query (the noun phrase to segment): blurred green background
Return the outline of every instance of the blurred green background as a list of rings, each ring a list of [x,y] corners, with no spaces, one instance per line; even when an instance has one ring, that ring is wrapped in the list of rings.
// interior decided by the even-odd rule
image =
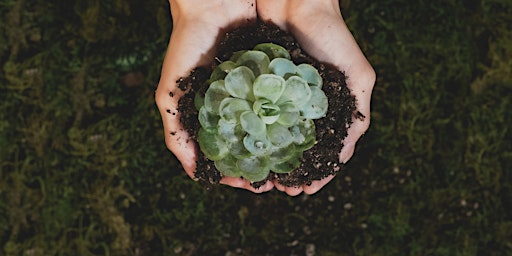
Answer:
[[[344,172],[315,195],[293,197],[274,191],[260,195],[223,186],[208,190],[187,178],[164,144],[161,120],[154,102],[154,91],[158,82],[161,64],[171,30],[168,2],[163,0],[71,0],[67,1],[19,0],[0,0],[0,255],[375,255],[512,255],[512,157],[512,0],[418,0],[342,1],[342,7],[347,23],[378,74],[372,105],[372,124]]]

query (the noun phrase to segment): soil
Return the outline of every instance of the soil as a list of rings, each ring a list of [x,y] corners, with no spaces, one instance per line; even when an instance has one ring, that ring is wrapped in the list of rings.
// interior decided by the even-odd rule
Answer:
[[[195,93],[204,93],[204,86],[213,69],[220,61],[224,61],[230,58],[233,52],[249,49],[260,43],[271,42],[287,48],[295,64],[308,63],[317,68],[323,79],[323,89],[329,101],[328,110],[326,117],[315,120],[317,143],[310,149],[304,152],[301,164],[297,169],[287,174],[278,174],[271,172],[267,179],[250,184],[256,188],[264,184],[268,180],[274,180],[285,186],[294,187],[309,184],[313,181],[322,179],[341,170],[344,166],[338,162],[338,154],[342,147],[342,140],[347,136],[347,129],[352,122],[352,118],[365,118],[360,112],[356,111],[355,98],[347,87],[345,74],[329,64],[322,63],[309,56],[301,48],[293,36],[272,24],[259,21],[228,31],[218,44],[215,62],[209,67],[200,67],[193,70],[189,76],[178,80],[179,89],[188,90],[186,95],[180,99],[178,110],[181,114],[181,122],[194,141],[197,137],[197,133],[200,127],[198,120],[198,112],[195,108],[193,102]],[[223,176],[215,167],[212,160],[207,159],[198,149],[197,164],[195,177],[206,185],[217,184]]]

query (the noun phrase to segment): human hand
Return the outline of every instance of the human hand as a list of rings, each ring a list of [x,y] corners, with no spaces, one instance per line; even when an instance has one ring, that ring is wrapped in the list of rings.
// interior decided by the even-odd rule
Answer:
[[[194,179],[194,174],[196,167],[197,150],[195,142],[189,139],[189,134],[184,130],[180,120],[180,114],[177,110],[179,100],[185,93],[178,88],[176,81],[181,77],[186,77],[194,67],[207,65],[213,61],[217,39],[221,30],[248,20],[256,19],[256,8],[255,0],[232,1],[222,0],[170,0],[170,6],[173,23],[173,29],[162,68],[161,77],[155,95],[155,99],[163,121],[166,145],[181,163],[187,174]],[[258,189],[254,189],[247,180],[233,177],[224,177],[220,182],[227,185],[247,189],[254,192],[264,192],[273,189],[273,183],[269,181]]]
[[[294,35],[303,49],[310,55],[320,61],[332,64],[347,75],[347,85],[356,99],[357,110],[364,115],[364,119],[355,118],[351,126],[348,130],[348,135],[343,142],[343,147],[339,155],[340,162],[345,163],[352,157],[356,143],[362,134],[368,129],[370,122],[370,105],[371,95],[376,77],[374,70],[365,57],[347,27],[342,16],[338,0],[323,0],[307,1],[285,0],[278,1],[272,0],[257,0],[257,13],[262,20],[269,21]],[[314,194],[334,178],[332,175],[319,181],[315,181],[310,185],[305,185],[298,187],[286,187],[278,183],[274,184],[276,188],[293,196],[301,193]]]

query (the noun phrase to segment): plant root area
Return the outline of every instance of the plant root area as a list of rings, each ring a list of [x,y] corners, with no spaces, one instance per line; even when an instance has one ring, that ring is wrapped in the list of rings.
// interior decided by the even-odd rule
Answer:
[[[198,119],[198,112],[194,106],[194,98],[196,93],[201,93],[200,89],[204,86],[213,69],[218,63],[229,59],[235,51],[252,49],[256,44],[270,42],[283,46],[288,50],[294,63],[298,64],[307,63],[317,68],[323,80],[322,88],[329,100],[326,117],[315,120],[317,143],[310,149],[304,152],[300,167],[287,174],[270,173],[267,179],[250,184],[255,188],[262,186],[268,180],[276,181],[284,186],[293,187],[310,184],[315,180],[320,180],[343,169],[343,165],[339,161],[338,155],[342,147],[342,141],[347,135],[347,129],[351,124],[353,118],[366,118],[356,110],[355,98],[347,87],[345,74],[329,64],[320,62],[309,56],[299,45],[293,36],[274,25],[266,22],[256,21],[227,32],[223,35],[218,44],[215,60],[209,67],[199,67],[193,70],[188,77],[178,79],[179,88],[187,92],[180,100],[178,110],[181,115],[180,119],[185,129],[189,134],[191,139],[197,141],[197,134],[200,127]],[[213,162],[205,157],[200,150],[197,150],[197,164],[195,177],[205,185],[218,184],[223,175],[216,169]]]

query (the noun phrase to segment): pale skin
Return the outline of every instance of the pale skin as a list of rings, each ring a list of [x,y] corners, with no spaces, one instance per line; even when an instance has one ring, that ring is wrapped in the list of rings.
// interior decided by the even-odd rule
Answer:
[[[180,114],[177,110],[178,100],[184,94],[177,86],[176,81],[181,77],[186,77],[193,68],[206,65],[213,60],[217,36],[229,26],[236,26],[259,17],[263,20],[270,21],[294,35],[303,49],[318,60],[331,64],[345,72],[348,86],[356,97],[358,110],[365,116],[364,120],[356,119],[349,129],[347,138],[342,142],[344,146],[339,154],[340,162],[345,163],[352,157],[356,143],[362,134],[367,130],[370,123],[370,106],[371,94],[375,80],[375,72],[365,57],[345,24],[341,14],[338,1],[330,0],[317,0],[313,1],[295,0],[220,0],[205,1],[201,0],[170,0],[171,14],[173,18],[173,30],[163,64],[161,77],[155,96],[163,121],[166,145],[181,163],[187,174],[194,179],[196,155],[197,149],[195,142],[188,140],[189,135],[184,131],[179,119]],[[247,180],[235,177],[224,177],[220,182],[229,186],[246,189],[256,193],[266,192],[275,188],[293,197],[302,193],[314,194],[332,180],[334,175],[312,183],[313,184],[296,187],[286,187],[271,181],[257,189],[253,188]]]

